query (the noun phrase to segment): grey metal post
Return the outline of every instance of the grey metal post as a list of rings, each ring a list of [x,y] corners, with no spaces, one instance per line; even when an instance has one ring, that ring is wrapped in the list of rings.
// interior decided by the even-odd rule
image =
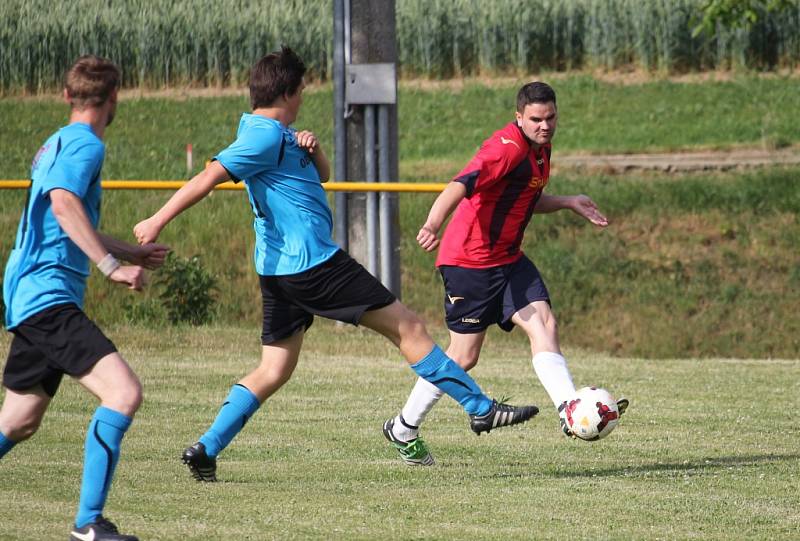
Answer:
[[[378,198],[376,192],[367,192],[366,227],[368,264],[367,268],[373,276],[379,276],[378,241]],[[376,182],[377,174],[375,146],[376,140],[375,105],[364,105],[364,119],[365,177],[366,182]]]
[[[345,70],[346,40],[350,36],[345,27],[349,27],[349,20],[346,20],[346,6],[350,0],[333,0],[334,20],[333,44],[334,120],[334,178],[337,182],[346,180],[347,174],[347,134],[345,116]],[[348,251],[347,194],[343,192],[336,192],[334,199],[335,214],[334,233],[336,241],[343,250]]]
[[[395,257],[394,226],[392,207],[392,200],[395,196],[387,192],[381,192],[379,208],[380,224],[380,278],[382,283],[391,291],[399,296],[399,280],[396,280],[394,271],[395,264],[399,259]],[[390,167],[390,158],[389,105],[378,105],[379,172],[378,177],[379,182],[391,182]]]

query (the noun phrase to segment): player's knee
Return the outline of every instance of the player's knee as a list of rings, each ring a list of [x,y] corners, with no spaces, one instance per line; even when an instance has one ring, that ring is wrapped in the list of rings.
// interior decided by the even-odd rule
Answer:
[[[41,422],[41,417],[28,417],[19,420],[11,426],[3,427],[2,433],[9,439],[18,443],[28,439],[34,435],[39,429]]]
[[[453,354],[449,351],[447,352],[451,354],[451,358],[462,368],[466,371],[468,371],[476,366],[478,362],[479,356],[478,352],[470,351],[460,352]]]
[[[425,324],[418,315],[408,310],[406,316],[400,326],[401,339],[418,340],[428,339],[429,337]]]
[[[112,409],[130,417],[132,417],[140,407],[143,400],[143,393],[141,384],[138,379],[120,388],[117,392],[109,405]]]

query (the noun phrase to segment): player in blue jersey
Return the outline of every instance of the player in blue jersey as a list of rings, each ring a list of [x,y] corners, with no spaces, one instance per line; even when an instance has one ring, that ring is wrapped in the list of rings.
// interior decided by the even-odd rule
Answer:
[[[90,259],[109,280],[139,291],[144,283],[143,267],[154,268],[163,263],[168,248],[157,244],[133,245],[98,233],[101,197],[100,177],[105,148],[102,139],[115,114],[121,72],[110,61],[94,56],[83,56],[66,72],[64,95],[71,108],[69,123],[47,139],[33,160],[30,190],[4,275],[5,323],[13,337],[3,375],[5,397],[0,413],[0,460],[17,443],[34,435],[65,373],[74,378],[101,401],[87,430],[82,487],[72,540],[135,541],[137,537],[119,534],[115,524],[101,516],[118,459],[121,441],[142,399],[141,385],[135,374],[103,332],[81,311]],[[134,265],[122,265],[117,258],[126,260]]]
[[[376,279],[332,241],[332,215],[321,183],[329,179],[330,165],[316,137],[309,131],[296,131],[291,127],[302,104],[305,66],[294,51],[285,47],[260,59],[251,69],[249,86],[253,113],[242,115],[236,140],[169,200],[156,214],[140,223],[133,229],[140,243],[153,242],[171,219],[209,194],[217,184],[231,179],[245,182],[255,219],[255,263],[263,298],[262,358],[259,366],[234,385],[209,430],[196,443],[185,450],[182,458],[198,481],[216,481],[216,457],[226,447],[263,402],[287,382],[296,366],[305,334],[316,315],[371,328],[393,341],[416,373],[457,400],[470,416],[471,429],[477,433],[526,421],[538,412],[536,406],[514,407],[488,399],[466,373],[434,344],[420,319],[400,302]]]

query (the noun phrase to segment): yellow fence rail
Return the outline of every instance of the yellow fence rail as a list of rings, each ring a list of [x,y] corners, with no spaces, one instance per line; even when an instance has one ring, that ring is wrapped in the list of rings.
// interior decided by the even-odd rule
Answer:
[[[424,183],[390,182],[373,183],[361,182],[327,182],[322,185],[328,191],[361,192],[384,192],[435,193],[441,192],[447,183]],[[100,183],[104,189],[137,190],[177,190],[188,182],[186,181],[138,180],[107,180]],[[29,187],[31,181],[25,180],[0,180],[0,189],[25,189]],[[216,190],[244,190],[244,183],[226,182],[218,185]]]

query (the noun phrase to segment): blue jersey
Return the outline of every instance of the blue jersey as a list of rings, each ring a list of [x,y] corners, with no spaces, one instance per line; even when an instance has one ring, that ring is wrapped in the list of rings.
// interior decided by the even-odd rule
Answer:
[[[89,271],[89,260],[82,250],[72,241],[59,225],[52,211],[49,192],[54,189],[66,189],[81,199],[91,224],[96,228],[99,220],[101,199],[100,174],[104,158],[105,146],[86,123],[73,123],[61,129],[49,138],[39,150],[32,163],[31,185],[14,244],[5,269],[3,287],[6,328],[12,329],[29,317],[53,305],[73,303],[82,308],[86,281]]]
[[[295,274],[309,269],[324,262],[334,255],[339,248],[332,240],[332,214],[317,170],[308,152],[297,145],[295,129],[283,125],[276,120],[253,114],[243,114],[239,125],[236,141],[213,158],[219,161],[235,181],[245,181],[252,209],[255,215],[254,226],[256,237],[254,259],[257,273],[266,276]]]

